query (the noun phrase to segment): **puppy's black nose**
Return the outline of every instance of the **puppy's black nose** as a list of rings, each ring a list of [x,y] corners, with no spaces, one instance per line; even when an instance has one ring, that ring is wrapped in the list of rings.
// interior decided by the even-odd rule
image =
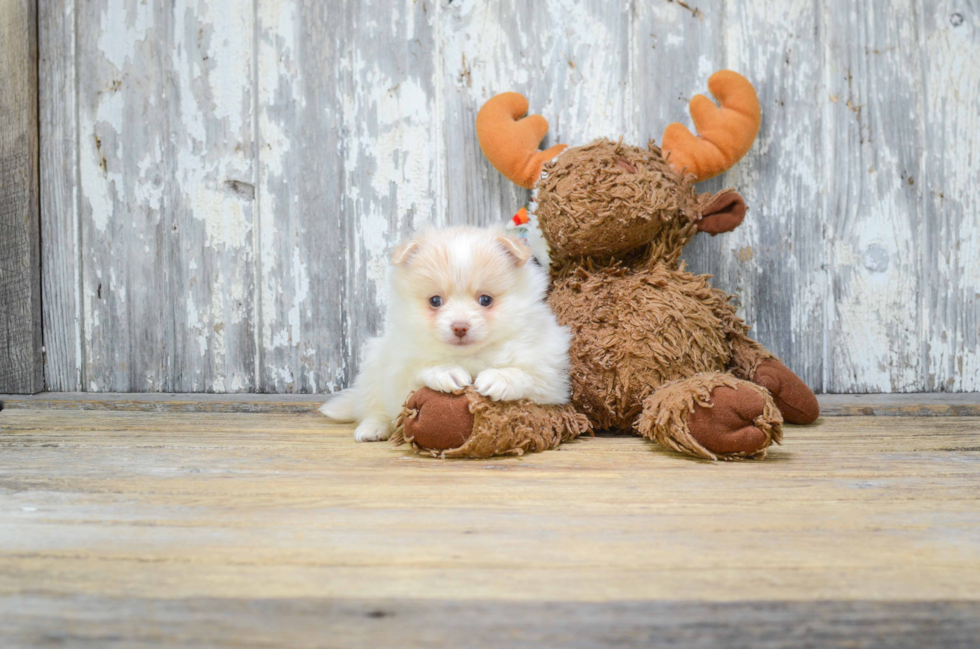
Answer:
[[[451,327],[455,335],[459,338],[465,337],[468,331],[469,327],[469,323],[465,322],[453,322]]]

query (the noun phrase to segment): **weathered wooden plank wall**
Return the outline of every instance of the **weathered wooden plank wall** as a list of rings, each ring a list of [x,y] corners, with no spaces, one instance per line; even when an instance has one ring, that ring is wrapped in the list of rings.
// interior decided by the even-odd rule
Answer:
[[[0,393],[34,393],[43,389],[43,381],[39,214],[37,10],[33,0],[9,0],[0,4]]]
[[[49,390],[329,392],[350,382],[363,341],[382,327],[386,252],[401,236],[425,224],[498,222],[523,205],[528,195],[500,178],[480,155],[472,123],[480,104],[497,91],[519,89],[552,124],[548,142],[582,143],[602,135],[640,144],[658,138],[668,121],[687,120],[686,102],[717,68],[739,69],[756,83],[764,109],[759,142],[737,168],[704,187],[735,186],[751,204],[750,218],[735,234],[696,240],[686,255],[691,268],[716,275],[716,285],[740,294],[741,309],[762,340],[820,392],[980,390],[980,240],[980,1],[727,0],[723,2],[519,0],[264,0],[252,3],[227,0],[54,0],[41,4],[42,205],[46,379]]]

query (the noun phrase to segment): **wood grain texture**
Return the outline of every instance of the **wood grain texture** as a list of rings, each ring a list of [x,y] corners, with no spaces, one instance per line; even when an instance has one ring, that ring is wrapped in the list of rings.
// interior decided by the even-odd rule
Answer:
[[[823,27],[827,35],[826,80],[831,110],[826,114],[828,134],[832,141],[833,155],[825,160],[827,188],[832,199],[825,214],[830,247],[828,258],[830,315],[825,325],[828,337],[827,391],[911,391],[922,385],[923,318],[919,300],[923,295],[920,262],[923,247],[921,198],[924,133],[921,51],[916,33],[922,28],[913,0],[885,4],[859,3],[849,11],[825,11]]]
[[[171,190],[175,173],[171,151],[170,105],[175,92],[169,75],[173,23],[169,2],[128,3],[105,1],[75,3],[76,29],[79,192],[79,212],[83,366],[82,389],[96,391],[112,386],[125,391],[144,389],[176,389],[175,314],[176,301],[174,240],[179,234]]]
[[[139,394],[127,393],[43,392],[35,395],[0,395],[0,409],[110,410],[154,412],[200,412],[257,413],[278,414],[315,412],[322,404],[322,397],[304,394],[231,394],[223,395],[192,393],[178,394],[144,393]],[[959,416],[980,416],[980,393],[939,393],[883,394],[860,394],[818,395],[821,417],[850,416]]]
[[[240,393],[219,395],[195,393],[175,394],[151,393],[130,393],[46,392],[34,395],[0,395],[0,409],[41,409],[152,412],[219,413],[248,413],[281,414],[312,413],[323,405],[323,398],[306,394],[266,394]]]
[[[630,58],[629,3],[603,2],[504,2],[448,2],[441,8],[441,72],[444,88],[446,182],[449,220],[454,223],[502,224],[527,202],[530,194],[502,177],[483,156],[475,133],[475,116],[482,104],[494,94],[514,90],[528,97],[531,112],[545,115],[551,125],[544,147],[562,142],[574,145],[600,137],[616,138],[631,134],[633,108],[629,70]]]
[[[825,340],[826,274],[826,211],[822,203],[825,144],[823,109],[828,100],[822,91],[824,38],[816,3],[795,1],[725,2],[725,65],[759,81],[759,96],[764,118],[755,146],[725,178],[722,184],[740,189],[751,209],[749,222],[730,235],[731,241],[705,241],[688,255],[694,268],[709,259],[709,272],[717,277],[716,283],[740,295],[743,318],[753,326],[753,334],[817,391],[855,391],[827,385],[824,352],[833,341]]]
[[[85,390],[239,391],[254,388],[254,273],[252,263],[253,182],[252,59],[252,12],[241,13],[238,3],[215,1],[203,3],[163,2],[122,3],[110,1],[77,4],[78,86],[83,348],[85,363],[82,386]]]
[[[257,259],[257,290],[256,386],[260,391],[285,392],[331,391],[348,382],[351,343],[346,332],[348,319],[344,305],[348,303],[349,245],[352,222],[344,202],[345,182],[344,149],[346,143],[343,98],[350,89],[350,61],[341,62],[349,50],[346,8],[342,2],[261,2],[256,4],[257,111],[257,200],[260,217],[254,243]]]
[[[789,628],[834,633],[841,643],[865,632],[921,634],[932,618],[935,638],[958,638],[975,627],[980,591],[980,421],[976,418],[828,418],[813,426],[788,428],[784,443],[763,462],[713,464],[680,457],[634,437],[583,439],[552,452],[484,461],[437,461],[385,444],[356,444],[348,427],[331,425],[315,414],[292,415],[5,410],[0,413],[0,487],[5,492],[0,524],[0,629],[23,642],[44,630],[73,639],[98,634],[163,643],[220,632],[229,645],[279,632],[288,644],[323,642],[310,615],[335,622],[339,631],[383,638],[396,620],[407,642],[424,642],[426,633],[460,634],[462,620],[483,634],[576,629],[578,611],[597,628],[641,631],[652,624],[667,634],[709,632],[717,624],[775,630],[766,623],[781,618]],[[767,634],[771,643],[801,639]],[[412,623],[413,611],[430,623]],[[436,612],[451,618],[433,625]]]
[[[363,342],[383,327],[385,266],[389,249],[409,231],[429,224],[501,222],[527,201],[528,193],[503,180],[481,156],[472,121],[481,103],[496,92],[519,89],[552,125],[546,143],[582,144],[602,135],[645,146],[672,120],[690,124],[685,105],[715,70],[730,67],[747,74],[758,87],[764,117],[758,143],[735,169],[700,188],[736,187],[752,208],[744,225],[730,235],[697,238],[684,257],[694,271],[715,274],[715,285],[739,296],[740,310],[759,338],[819,392],[975,391],[980,388],[980,278],[975,265],[980,189],[976,181],[980,104],[980,4],[967,2],[719,2],[715,3],[469,0],[203,2],[191,3],[59,0],[42,10],[42,118],[44,203],[45,332],[49,389],[104,391],[329,392],[350,384]]]
[[[0,5],[0,149],[0,392],[33,393],[43,389],[43,370],[41,324],[41,262],[39,229],[38,94],[37,7],[32,0],[11,0]]]
[[[43,313],[44,365],[45,389],[59,391],[78,391],[83,389],[82,372],[86,365],[82,338],[81,247],[79,211],[76,69],[77,59],[75,5],[74,0],[53,0],[38,3],[40,139],[41,224]]]
[[[883,394],[835,394],[818,396],[821,417],[852,416],[908,416],[912,417],[951,416],[980,416],[980,393],[945,393]]]
[[[173,234],[165,274],[170,274],[174,292],[173,374],[171,391],[234,392],[256,390],[255,363],[256,318],[253,231],[255,226],[254,61],[254,16],[248,4],[235,0],[181,0],[170,2],[173,25],[168,45],[168,80],[176,87],[166,96],[170,149],[165,155],[173,176],[168,188]],[[151,389],[153,383],[141,382],[139,390]]]
[[[918,49],[922,52],[924,96],[924,173],[919,191],[923,203],[922,224],[922,292],[919,302],[922,320],[924,389],[957,391],[970,390],[980,372],[980,280],[978,221],[980,213],[980,184],[977,176],[980,157],[980,70],[980,2],[974,1],[921,3],[922,24],[918,34]]]
[[[599,603],[561,602],[440,601],[391,598],[382,600],[193,598],[171,599],[47,596],[0,597],[0,616],[5,622],[2,633],[8,647],[19,649],[56,642],[68,646],[191,646],[338,647],[466,647],[480,649],[502,647],[555,647],[590,649],[603,646],[628,647],[675,647],[683,649],[828,647],[842,649],[886,647],[904,649],[970,647],[980,632],[980,602],[947,602],[716,602],[630,601]]]

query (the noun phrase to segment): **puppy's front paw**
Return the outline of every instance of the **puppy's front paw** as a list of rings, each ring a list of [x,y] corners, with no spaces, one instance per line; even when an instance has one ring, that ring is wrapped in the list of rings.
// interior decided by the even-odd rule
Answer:
[[[429,388],[436,391],[449,393],[462,389],[472,384],[472,379],[469,373],[463,368],[459,366],[438,366],[436,367],[428,368],[421,373],[421,378],[424,385]]]
[[[474,386],[478,393],[485,396],[494,401],[508,401],[525,398],[527,390],[527,381],[524,375],[511,370],[488,369],[480,373],[477,377]]]
[[[387,422],[382,421],[375,419],[365,419],[355,429],[354,435],[356,442],[370,442],[387,440],[391,434],[390,428]]]

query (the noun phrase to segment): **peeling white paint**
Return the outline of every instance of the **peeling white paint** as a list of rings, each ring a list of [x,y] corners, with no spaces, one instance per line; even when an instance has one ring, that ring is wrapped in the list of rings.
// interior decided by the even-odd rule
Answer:
[[[107,0],[102,12],[99,32],[98,47],[108,61],[121,71],[128,62],[132,62],[136,56],[136,48],[138,43],[146,40],[148,33],[153,27],[153,5],[145,2],[133,3],[122,0]]]
[[[89,138],[82,138],[81,145],[83,159],[80,168],[80,177],[82,193],[90,207],[93,224],[98,231],[105,232],[110,220],[114,216],[113,202],[110,198],[110,188],[114,191],[121,183],[121,176],[117,174],[109,175],[102,167],[102,156],[94,136]]]
[[[104,0],[79,10],[80,31],[99,37],[80,44],[78,148],[83,276],[80,293],[79,374],[91,389],[335,390],[350,379],[351,353],[381,320],[388,250],[411,227],[506,217],[527,195],[498,180],[472,141],[472,117],[492,93],[518,89],[552,125],[549,142],[580,144],[602,135],[642,145],[671,121],[690,123],[684,104],[717,68],[731,67],[746,73],[761,88],[764,124],[757,143],[740,165],[707,189],[734,185],[752,207],[745,224],[730,235],[694,243],[688,255],[693,265],[716,272],[715,286],[741,294],[741,310],[770,345],[783,346],[795,368],[834,390],[980,390],[980,239],[976,235],[980,195],[975,173],[980,154],[979,17],[970,14],[956,27],[904,0],[888,9],[856,5],[845,12],[800,1],[737,2],[723,11],[705,4],[696,15],[677,3],[483,2],[362,2],[337,13],[321,4],[279,0],[244,6],[230,0],[179,0],[172,5]],[[175,385],[169,368],[180,366],[184,383]],[[350,336],[340,347],[338,327]]]
[[[434,207],[434,191],[435,161],[439,153],[432,129],[430,97],[417,80],[407,79],[398,84],[375,68],[365,73],[369,87],[374,89],[366,100],[366,112],[359,109],[358,114],[368,118],[368,122],[354,128],[358,135],[352,144],[350,158],[345,161],[345,169],[355,178],[364,167],[370,168],[370,199],[357,201],[363,211],[357,223],[360,248],[357,254],[363,255],[368,269],[368,277],[377,287],[383,284],[387,270],[387,253],[399,235],[391,230],[389,219],[393,213],[399,224],[414,214],[417,228],[431,221]],[[374,128],[365,128],[371,121],[376,121]]]
[[[299,27],[293,3],[260,3],[258,21],[264,27],[259,40],[258,63],[259,85],[257,89],[261,109],[258,116],[261,139],[258,143],[262,164],[260,168],[260,233],[258,254],[261,272],[260,286],[261,318],[261,346],[266,351],[289,346],[290,332],[278,323],[279,301],[285,294],[276,274],[282,261],[277,255],[278,241],[285,235],[280,224],[281,216],[287,213],[289,205],[281,205],[273,184],[283,179],[292,144],[289,136],[274,118],[270,109],[279,102],[292,100],[298,96],[302,81],[298,74],[298,66],[294,59],[296,34]],[[274,25],[274,30],[267,28]]]
[[[216,11],[214,5],[208,4],[208,10],[199,16],[200,21],[212,25],[207,53],[210,70],[208,76],[212,99],[209,107],[214,119],[225,120],[229,133],[240,133],[246,119],[251,116],[251,107],[248,103],[250,83],[244,85],[242,81],[251,79],[252,57],[252,41],[250,37],[253,26],[252,17],[248,11],[241,11],[240,5],[219,6]]]
[[[928,364],[927,390],[969,391],[980,389],[980,275],[980,239],[977,220],[980,216],[980,184],[977,173],[980,156],[980,69],[975,62],[980,59],[980,14],[969,15],[957,26],[945,21],[944,12],[936,11],[936,26],[921,35],[926,86],[925,111],[931,118],[926,123],[926,136],[935,143],[933,155],[923,161],[930,173],[924,187],[927,222],[924,235],[933,242],[934,257],[926,258],[932,281],[924,286],[923,315],[927,335],[926,360]]]

